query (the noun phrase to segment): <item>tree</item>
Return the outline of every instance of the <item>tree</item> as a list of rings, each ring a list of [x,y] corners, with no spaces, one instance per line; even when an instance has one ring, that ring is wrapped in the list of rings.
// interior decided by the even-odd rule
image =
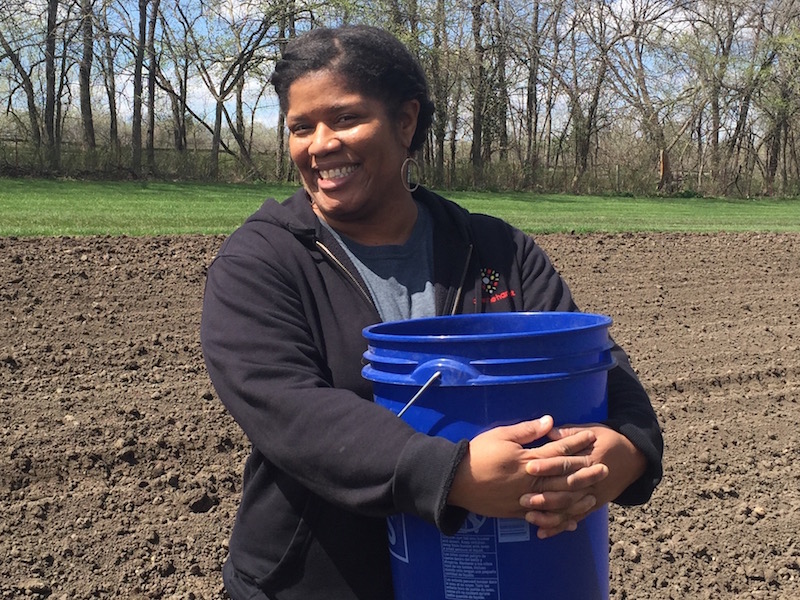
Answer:
[[[159,20],[160,6],[160,0],[152,0],[147,30],[147,55],[148,65],[147,88],[147,124],[146,151],[148,171],[152,174],[156,172],[155,149],[155,105],[156,81],[158,70],[158,60],[155,47],[156,27]]]
[[[134,53],[133,98],[133,108],[131,132],[131,170],[136,177],[142,177],[142,138],[143,98],[143,76],[147,29],[147,8],[150,0],[138,0],[138,24],[137,33],[133,41]]]
[[[59,0],[47,0],[46,9],[45,56],[45,72],[46,94],[44,116],[45,146],[45,153],[47,164],[52,171],[58,171],[60,163],[60,151],[59,138],[57,130],[56,106],[58,101],[56,79],[56,45],[58,33],[58,18]]]
[[[670,153],[674,145],[686,131],[695,118],[694,114],[688,114],[672,140],[668,142],[666,128],[667,123],[675,125],[676,114],[672,110],[680,101],[682,97],[690,97],[697,92],[692,83],[677,76],[671,60],[673,56],[665,46],[665,39],[670,33],[665,24],[671,22],[678,7],[668,0],[633,0],[624,8],[610,11],[611,22],[617,34],[618,42],[611,49],[608,57],[614,88],[621,99],[638,113],[640,128],[652,145],[659,161],[659,177],[657,191],[670,192],[672,185],[672,170],[670,164]]]
[[[22,89],[24,95],[27,112],[28,133],[33,148],[38,152],[41,146],[41,130],[40,115],[32,72],[34,68],[26,66],[23,53],[28,46],[35,45],[35,41],[28,40],[21,30],[20,22],[30,17],[21,8],[9,3],[1,10],[0,33],[0,47],[4,53],[0,57],[0,61],[7,60],[11,62],[17,80],[12,82],[9,86],[12,92],[7,101],[9,107],[13,106],[13,90],[18,87]],[[31,23],[28,36],[33,39],[33,29]],[[19,11],[13,10],[18,7]]]
[[[258,171],[251,158],[243,137],[239,135],[227,109],[225,103],[246,73],[264,58],[260,53],[270,41],[267,37],[270,27],[277,16],[259,6],[244,3],[234,6],[221,1],[205,4],[203,8],[208,35],[204,41],[194,29],[188,29],[199,75],[215,102],[215,112],[213,124],[209,176],[216,178],[219,172],[219,154],[222,147],[222,131],[223,119],[227,123],[240,151],[239,158],[253,170]]]
[[[157,85],[167,93],[170,104],[172,143],[175,150],[180,154],[184,154],[188,146],[187,122],[189,113],[188,98],[190,71],[194,63],[189,41],[189,32],[196,21],[186,22],[184,13],[165,13],[164,7],[158,12],[161,23],[161,59],[155,63]],[[176,3],[174,7],[181,6]]]
[[[485,0],[472,0],[471,8],[472,22],[472,38],[474,55],[472,69],[472,143],[470,152],[472,168],[472,184],[479,187],[484,184],[484,169],[483,134],[484,110],[487,94],[486,69],[485,62],[486,49],[483,43],[483,16],[482,11]]]
[[[101,67],[108,105],[109,135],[109,149],[112,163],[118,163],[121,155],[121,146],[119,136],[118,114],[117,105],[116,64],[118,47],[117,37],[109,25],[109,2],[104,2],[97,14],[99,25],[98,33],[101,41]]]
[[[574,149],[574,169],[571,187],[575,193],[583,189],[583,178],[587,171],[593,136],[597,135],[600,125],[600,103],[606,87],[608,71],[608,58],[610,50],[619,40],[619,36],[610,31],[608,25],[608,6],[601,0],[582,6],[574,5],[569,32],[569,67],[570,77],[559,77],[569,99]]]
[[[91,95],[91,80],[94,55],[94,33],[93,22],[94,18],[92,0],[81,0],[81,11],[80,16],[81,20],[82,50],[79,65],[80,106],[84,148],[89,152],[93,152],[96,146]]]
[[[288,40],[296,36],[294,4],[293,1],[287,6],[287,10],[280,14],[278,20],[278,44],[279,52],[282,53],[286,46]],[[276,156],[276,166],[275,173],[278,181],[283,181],[286,177],[285,144],[285,118],[283,112],[279,110],[278,113],[277,133]]]

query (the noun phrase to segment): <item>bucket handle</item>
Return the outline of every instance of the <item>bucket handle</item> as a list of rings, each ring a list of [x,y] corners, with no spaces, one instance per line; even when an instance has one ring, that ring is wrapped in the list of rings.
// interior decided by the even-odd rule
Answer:
[[[402,409],[398,412],[397,417],[401,417],[421,396],[437,379],[441,377],[442,373],[441,371],[435,371],[430,377],[422,386],[416,393],[405,405]]]

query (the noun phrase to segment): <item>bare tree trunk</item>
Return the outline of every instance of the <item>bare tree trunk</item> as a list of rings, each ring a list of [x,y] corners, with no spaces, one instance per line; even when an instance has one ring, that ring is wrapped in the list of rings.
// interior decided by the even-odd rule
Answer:
[[[115,53],[111,41],[111,33],[109,29],[107,14],[108,6],[104,5],[103,9],[100,15],[101,22],[103,43],[103,73],[109,110],[109,143],[113,158],[113,162],[118,165],[120,156],[120,144],[118,130],[118,125],[116,91],[115,64]]]
[[[484,104],[486,96],[486,71],[484,62],[485,58],[485,49],[482,38],[482,27],[483,21],[482,12],[483,0],[472,0],[472,32],[475,55],[473,69],[473,100],[472,139],[471,156],[473,185],[480,187],[483,183],[484,175],[483,170],[484,166],[483,161],[483,130]]]
[[[450,114],[450,161],[448,173],[448,186],[454,186],[457,178],[457,136],[459,121],[457,110],[452,110]],[[462,97],[462,87],[460,83],[457,83],[452,103],[454,107],[460,106]]]
[[[722,123],[724,83],[727,76],[738,21],[745,6],[736,7],[732,4],[727,4],[720,8],[726,13],[723,18],[718,19],[701,13],[697,22],[712,29],[705,38],[709,42],[701,47],[699,54],[701,80],[705,86],[710,115],[708,120],[710,128],[708,132],[708,141],[705,149],[706,161],[710,168],[712,181],[718,192],[726,188],[727,175],[720,147],[723,123]],[[703,66],[708,62],[706,46],[710,46],[714,53],[709,69]],[[698,34],[699,39],[704,40],[703,35]]]
[[[529,63],[526,82],[526,110],[524,123],[525,133],[525,148],[523,162],[523,171],[524,183],[527,187],[533,183],[538,163],[538,146],[537,142],[539,101],[538,94],[538,86],[541,46],[539,23],[540,7],[539,0],[535,0],[533,6],[533,13],[531,25],[531,35],[529,47]]]
[[[446,50],[443,45],[447,35],[446,26],[446,13],[444,0],[436,0],[433,27],[433,45],[430,64],[433,100],[436,106],[432,127],[434,152],[433,161],[433,184],[437,186],[442,185],[444,178],[444,154],[446,131],[448,119],[447,78],[442,67],[442,58]]]
[[[47,27],[45,39],[45,68],[46,90],[44,118],[46,163],[51,171],[59,171],[59,150],[57,146],[56,124],[56,105],[57,101],[56,94],[56,66],[55,62],[57,17],[59,0],[47,0]]]
[[[791,92],[787,87],[782,85],[779,93],[782,101],[771,119],[771,125],[767,140],[767,152],[765,168],[765,186],[767,195],[775,195],[775,185],[779,164],[783,161],[783,175],[784,185],[786,180],[785,169],[785,150],[787,133],[789,125],[789,118],[786,107],[791,104]]]
[[[28,118],[32,146],[38,151],[41,145],[41,133],[39,115],[33,83],[28,72],[20,60],[18,53],[12,49],[0,28],[0,45],[5,53],[6,57],[10,60],[17,74],[20,78],[22,87],[26,97]]]
[[[131,150],[132,148],[131,167],[133,174],[137,177],[142,177],[142,138],[143,70],[146,44],[147,24],[147,6],[150,0],[138,0],[139,13],[138,26],[138,37],[135,43],[135,55],[133,89],[133,105]]]
[[[662,147],[659,151],[659,182],[657,187],[658,191],[665,192],[669,191],[672,180],[672,174],[670,164],[668,151]]]
[[[157,58],[155,50],[155,36],[157,20],[159,15],[159,10],[160,0],[153,0],[148,26],[147,41],[148,70],[147,81],[147,122],[146,151],[148,174],[155,174],[157,170],[155,155],[155,99],[156,77],[158,70]]]
[[[82,51],[79,69],[80,106],[84,148],[91,156],[96,148],[96,141],[94,128],[90,89],[92,68],[94,55],[93,13],[92,0],[81,0],[81,15]],[[93,157],[89,158],[93,164]]]
[[[502,8],[500,0],[491,0],[494,10],[492,22],[494,51],[495,57],[493,69],[494,73],[494,88],[492,96],[494,117],[492,122],[498,142],[499,159],[504,162],[508,160],[508,126],[509,88],[506,75],[506,70],[508,57],[507,44],[509,33],[505,28],[502,17]]]
[[[215,114],[213,128],[212,140],[210,153],[209,176],[212,179],[217,179],[219,172],[219,156],[221,141],[222,122],[223,112],[223,100],[218,97],[215,103]]]
[[[561,52],[561,37],[557,26],[551,27],[552,37],[552,60],[548,72],[547,90],[545,102],[545,109],[544,113],[545,123],[543,127],[543,135],[545,147],[544,155],[545,161],[545,166],[548,170],[552,166],[553,154],[553,116],[556,99],[556,86],[559,78],[558,73],[560,69],[559,59]],[[560,12],[562,5],[559,1],[556,5],[557,17],[556,15],[556,22],[560,21]]]
[[[158,10],[162,28],[162,42],[164,49],[172,63],[171,68],[177,79],[175,86],[171,83],[170,79],[164,72],[162,59],[155,65],[156,83],[167,92],[170,100],[172,127],[172,140],[173,148],[182,155],[188,149],[187,130],[186,124],[187,120],[187,99],[188,79],[190,60],[184,44],[181,52],[181,42],[176,40],[168,19],[166,17],[163,10]],[[186,27],[186,23],[181,19],[179,19],[180,24]]]
[[[225,108],[223,103],[222,107],[223,115],[225,118],[229,129],[233,134],[239,150],[239,160],[249,168],[252,176],[262,177],[260,171],[253,160],[247,141],[243,134],[243,128],[240,134],[239,125],[231,121],[228,111]]]
[[[59,170],[61,169],[62,147],[62,140],[66,115],[64,103],[60,100],[65,97],[65,89],[67,89],[69,84],[68,78],[69,74],[68,64],[70,59],[69,46],[71,41],[65,27],[62,27],[63,34],[61,41],[59,68],[57,72],[57,77],[58,81],[55,96],[56,100],[55,105],[54,126],[56,160]],[[68,4],[68,12],[64,20],[65,24],[71,21],[71,16],[69,10],[72,6]]]
[[[781,156],[781,181],[780,194],[783,195],[787,192],[788,186],[787,157],[788,139],[790,126],[788,122],[784,123],[783,141],[780,152]]]
[[[176,151],[182,154],[186,151],[188,146],[186,121],[187,121],[186,109],[187,97],[189,62],[187,58],[183,58],[182,62],[178,62],[182,59],[176,59],[175,66],[178,73],[178,88],[177,92],[169,86],[168,91],[171,103],[173,142],[173,146]]]
[[[219,84],[215,84],[212,74],[202,60],[198,61],[198,68],[207,88],[214,96],[216,105],[213,129],[209,170],[209,175],[213,178],[217,178],[219,171],[219,153],[222,146],[222,119],[225,111],[223,105],[226,99],[236,87],[240,79],[244,77],[248,69],[253,63],[254,55],[260,47],[269,30],[270,22],[266,14],[256,28],[249,34],[245,44],[240,44],[240,50],[234,60],[230,62]],[[200,41],[193,36],[193,44],[196,52],[200,56]],[[249,165],[248,161],[249,157],[243,155],[239,157]],[[241,142],[237,139],[237,143]]]
[[[282,111],[279,110],[277,130],[276,160],[275,171],[278,181],[283,181],[288,175],[286,167],[285,146],[285,117]],[[294,38],[296,34],[295,27],[294,3],[290,2],[285,12],[280,16],[278,25],[280,34],[279,49],[281,53],[287,44],[287,40]]]
[[[593,137],[597,134],[600,101],[605,87],[609,59],[609,48],[613,47],[619,36],[608,39],[607,27],[608,9],[601,1],[594,6],[602,12],[598,14],[587,14],[582,32],[577,26],[572,29],[571,36],[572,85],[568,92],[571,107],[570,113],[573,120],[574,156],[574,173],[571,185],[573,192],[581,191],[584,177],[587,172]],[[588,105],[584,108],[581,100],[586,95],[590,97]],[[585,36],[592,40],[591,45],[584,44]],[[579,56],[579,48],[584,49],[584,54]],[[583,80],[589,80],[584,85]]]
[[[234,127],[237,135],[244,140],[245,138],[245,125],[243,101],[244,83],[244,77],[237,82],[235,89],[235,123]]]

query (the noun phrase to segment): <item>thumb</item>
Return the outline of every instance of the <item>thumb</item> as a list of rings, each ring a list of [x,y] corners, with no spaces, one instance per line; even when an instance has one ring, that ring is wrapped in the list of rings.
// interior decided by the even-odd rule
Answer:
[[[548,415],[544,415],[538,419],[524,421],[511,425],[498,427],[491,430],[492,436],[519,444],[523,446],[543,437],[547,435],[552,429],[554,424],[552,416]]]

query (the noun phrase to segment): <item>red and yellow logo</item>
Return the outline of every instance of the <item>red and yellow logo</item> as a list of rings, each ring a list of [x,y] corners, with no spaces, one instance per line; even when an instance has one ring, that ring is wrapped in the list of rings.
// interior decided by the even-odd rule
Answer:
[[[481,285],[482,293],[481,304],[495,303],[516,295],[513,290],[506,290],[498,293],[498,289],[501,277],[497,271],[491,268],[483,268],[481,271]]]
[[[494,269],[488,268],[483,268],[481,272],[482,290],[485,295],[494,295],[497,291],[498,285],[500,278],[499,274]]]

